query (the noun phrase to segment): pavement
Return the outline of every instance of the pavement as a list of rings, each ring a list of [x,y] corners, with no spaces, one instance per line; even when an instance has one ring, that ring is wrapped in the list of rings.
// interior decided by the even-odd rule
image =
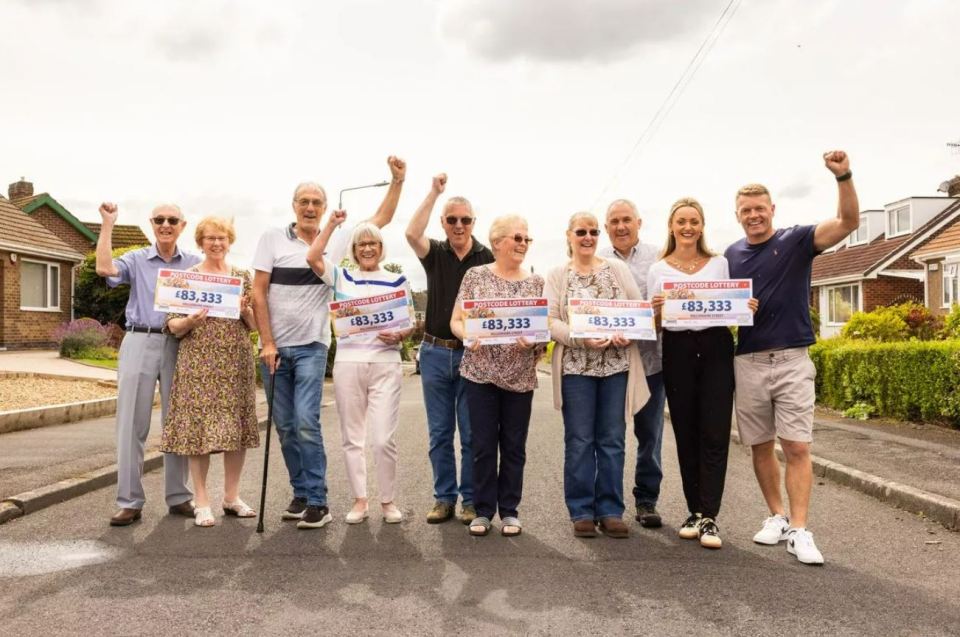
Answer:
[[[0,371],[21,372],[28,372],[105,380],[117,380],[117,371],[80,363],[66,359],[60,358],[58,352],[53,350],[19,350],[15,351],[0,351]]]

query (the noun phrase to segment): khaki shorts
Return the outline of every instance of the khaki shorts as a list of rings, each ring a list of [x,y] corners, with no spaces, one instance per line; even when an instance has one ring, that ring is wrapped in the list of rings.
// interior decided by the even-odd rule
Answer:
[[[751,446],[768,442],[776,437],[791,441],[812,442],[816,371],[805,347],[757,352],[735,356],[734,363],[736,384],[735,403],[737,425],[742,443]]]

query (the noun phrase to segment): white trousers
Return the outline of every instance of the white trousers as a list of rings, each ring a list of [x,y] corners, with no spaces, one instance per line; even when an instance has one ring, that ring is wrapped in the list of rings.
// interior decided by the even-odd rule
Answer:
[[[337,361],[334,366],[334,388],[339,417],[346,470],[352,493],[354,498],[367,498],[365,444],[368,431],[376,470],[381,503],[395,502],[397,495],[397,479],[398,447],[395,437],[399,422],[399,407],[401,391],[402,372],[400,363],[368,363]]]

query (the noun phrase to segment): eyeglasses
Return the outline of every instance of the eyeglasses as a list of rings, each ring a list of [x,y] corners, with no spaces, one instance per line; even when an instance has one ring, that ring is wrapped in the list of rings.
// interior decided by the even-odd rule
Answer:
[[[516,244],[524,243],[528,245],[533,242],[533,238],[517,233],[511,237]]]
[[[371,248],[379,246],[381,242],[375,241],[365,241],[363,242],[359,242],[355,244],[356,247],[362,249]]]
[[[468,216],[468,217],[458,217],[451,215],[445,218],[447,225],[453,226],[457,224],[458,220],[463,226],[470,226],[473,222],[473,218]]]
[[[180,224],[182,220],[177,217],[170,217],[159,216],[151,218],[151,221],[154,225],[161,226],[165,223],[175,227]]]
[[[596,228],[589,229],[579,228],[573,231],[577,237],[584,237],[588,234],[593,237],[596,237],[600,235],[600,229]]]
[[[301,207],[306,207],[312,204],[315,207],[319,208],[325,206],[325,200],[317,198],[315,199],[302,198],[295,201],[296,204]]]
[[[223,243],[228,243],[230,239],[226,236],[203,236],[202,240],[207,242],[214,243],[218,242]]]

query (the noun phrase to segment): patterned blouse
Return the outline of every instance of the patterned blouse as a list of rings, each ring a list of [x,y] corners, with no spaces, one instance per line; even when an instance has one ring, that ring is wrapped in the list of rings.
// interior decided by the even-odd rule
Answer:
[[[605,377],[629,370],[629,360],[626,348],[611,346],[601,350],[584,347],[570,347],[564,348],[562,363],[562,374]],[[596,273],[581,275],[571,268],[567,268],[567,298],[616,299],[626,298],[625,291],[621,289],[611,268],[605,262]]]
[[[477,383],[494,385],[505,390],[520,393],[533,391],[537,386],[536,363],[541,351],[538,347],[525,350],[514,344],[482,345],[475,351],[465,350],[459,369],[461,376]],[[463,279],[456,301],[458,307],[462,300],[477,299],[543,297],[544,279],[539,275],[534,274],[523,280],[511,281],[499,277],[485,265],[470,268]]]

